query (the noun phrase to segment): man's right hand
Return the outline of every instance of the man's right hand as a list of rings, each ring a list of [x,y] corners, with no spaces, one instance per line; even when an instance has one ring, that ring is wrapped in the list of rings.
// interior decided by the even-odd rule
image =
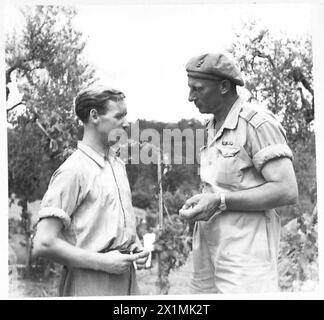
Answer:
[[[220,201],[220,194],[216,192],[214,193],[207,193],[199,194],[195,195],[186,201],[182,208],[179,211],[180,216],[188,220],[193,221],[207,221],[215,214],[220,212],[218,208]]]
[[[132,263],[137,261],[138,260],[143,258],[147,255],[145,251],[142,251],[137,253],[129,254],[125,254],[121,253],[117,250],[113,250],[105,253],[99,254],[102,255],[101,260],[101,269],[107,273],[120,274],[124,273],[130,270]]]

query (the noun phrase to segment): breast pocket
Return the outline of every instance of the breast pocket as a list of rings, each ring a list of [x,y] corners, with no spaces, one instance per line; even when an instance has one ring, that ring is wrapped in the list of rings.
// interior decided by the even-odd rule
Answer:
[[[241,182],[242,178],[242,169],[245,165],[244,161],[240,155],[242,149],[238,146],[229,146],[217,145],[215,149],[215,160],[214,165],[215,169],[214,173],[215,173],[214,179],[215,178],[217,184],[232,186],[237,186]]]
[[[200,175],[203,183],[206,183],[213,186],[218,185],[223,186],[221,185],[237,188],[243,182],[245,173],[249,171],[249,169],[253,164],[251,159],[243,147],[236,145],[227,145],[215,144],[206,149],[201,150],[201,160]]]

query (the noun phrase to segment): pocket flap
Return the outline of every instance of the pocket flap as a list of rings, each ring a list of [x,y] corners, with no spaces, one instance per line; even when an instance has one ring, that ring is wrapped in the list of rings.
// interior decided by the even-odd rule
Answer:
[[[223,156],[224,157],[232,157],[236,155],[240,150],[240,148],[236,146],[224,146],[220,145],[222,146],[217,146],[217,148]]]

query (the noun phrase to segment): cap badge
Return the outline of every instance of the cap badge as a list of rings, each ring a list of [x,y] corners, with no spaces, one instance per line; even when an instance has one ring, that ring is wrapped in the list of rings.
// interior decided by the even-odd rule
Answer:
[[[196,65],[197,69],[198,67],[199,69],[204,62],[204,59],[201,59]]]

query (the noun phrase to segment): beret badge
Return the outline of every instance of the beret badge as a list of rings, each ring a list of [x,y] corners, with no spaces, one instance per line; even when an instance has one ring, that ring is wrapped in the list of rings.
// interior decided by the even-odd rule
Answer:
[[[196,65],[197,69],[198,67],[199,69],[204,62],[204,59],[202,59],[199,61],[198,62]]]

